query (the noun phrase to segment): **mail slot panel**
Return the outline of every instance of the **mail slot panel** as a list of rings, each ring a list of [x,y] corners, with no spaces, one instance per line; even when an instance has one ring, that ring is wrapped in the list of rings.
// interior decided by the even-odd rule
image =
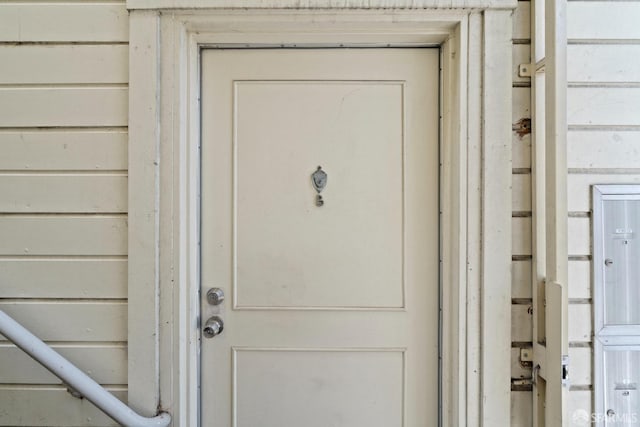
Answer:
[[[623,346],[604,346],[604,380],[605,386],[604,394],[605,406],[605,425],[626,426],[637,426],[640,422],[640,401],[638,388],[640,384],[640,348]]]
[[[593,189],[593,296],[594,318],[594,397],[595,411],[591,417],[596,426],[640,426],[640,309],[640,214],[640,185],[595,185]]]
[[[595,218],[602,223],[602,239],[603,247],[594,247],[594,251],[602,250],[601,265],[594,267],[602,269],[604,306],[604,326],[615,325],[640,325],[640,312],[637,308],[640,303],[640,242],[639,238],[640,224],[640,200],[602,200],[602,218]]]

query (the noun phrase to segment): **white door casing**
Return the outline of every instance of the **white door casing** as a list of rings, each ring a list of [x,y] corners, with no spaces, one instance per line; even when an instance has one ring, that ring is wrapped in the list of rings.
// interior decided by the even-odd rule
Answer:
[[[224,333],[202,342],[202,425],[283,427],[336,425],[370,427],[425,426],[438,419],[438,221],[439,49],[211,49],[202,51],[202,135],[201,296],[212,286],[221,287],[230,298],[215,307],[202,300],[201,322],[216,314],[224,321]],[[327,175],[323,204],[318,206],[311,175],[319,165]]]
[[[199,53],[201,46],[266,44],[279,45],[309,44],[338,46],[342,44],[415,46],[441,46],[441,215],[442,341],[442,383],[443,425],[500,425],[509,419],[510,235],[511,10],[516,2],[494,0],[471,5],[462,2],[443,5],[432,3],[433,10],[363,10],[327,9],[247,10],[204,9],[195,1],[179,3],[194,10],[178,10],[176,4],[130,1],[130,27],[129,268],[129,404],[144,413],[155,413],[158,406],[171,411],[177,426],[196,425],[199,407],[197,379],[199,375],[198,356],[199,217]]]

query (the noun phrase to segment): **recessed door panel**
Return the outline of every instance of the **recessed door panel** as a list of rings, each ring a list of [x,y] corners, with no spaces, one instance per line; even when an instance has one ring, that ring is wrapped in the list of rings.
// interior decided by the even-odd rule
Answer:
[[[235,215],[236,241],[235,301],[237,308],[279,307],[298,308],[400,308],[404,307],[403,288],[404,209],[403,202],[403,82],[393,81],[245,81],[235,82],[234,99],[234,123],[236,179],[235,183],[236,205]],[[312,175],[319,165],[326,176],[326,186],[321,192],[323,206],[317,206],[318,195],[312,184]]]
[[[324,427],[334,425],[380,427],[399,427],[403,426],[404,404],[404,353],[400,350],[377,351],[359,350],[288,350],[234,349],[235,383],[235,395],[234,416],[237,427],[274,427],[289,426]]]

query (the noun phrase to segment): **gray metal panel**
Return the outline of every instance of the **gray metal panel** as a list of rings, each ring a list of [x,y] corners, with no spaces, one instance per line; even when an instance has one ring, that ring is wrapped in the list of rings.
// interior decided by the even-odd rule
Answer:
[[[615,425],[640,425],[639,395],[640,375],[640,273],[640,199],[640,185],[594,185],[593,190],[593,232],[594,346],[594,380],[595,412],[591,418],[598,426]]]

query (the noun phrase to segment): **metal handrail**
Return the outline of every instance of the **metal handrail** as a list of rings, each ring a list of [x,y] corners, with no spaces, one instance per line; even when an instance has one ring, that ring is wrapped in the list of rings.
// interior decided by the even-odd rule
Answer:
[[[105,413],[123,426],[130,427],[145,427],[149,426],[164,427],[168,426],[172,420],[170,414],[163,412],[154,417],[149,418],[139,415],[96,382],[4,312],[0,309],[0,333],[24,351]]]

